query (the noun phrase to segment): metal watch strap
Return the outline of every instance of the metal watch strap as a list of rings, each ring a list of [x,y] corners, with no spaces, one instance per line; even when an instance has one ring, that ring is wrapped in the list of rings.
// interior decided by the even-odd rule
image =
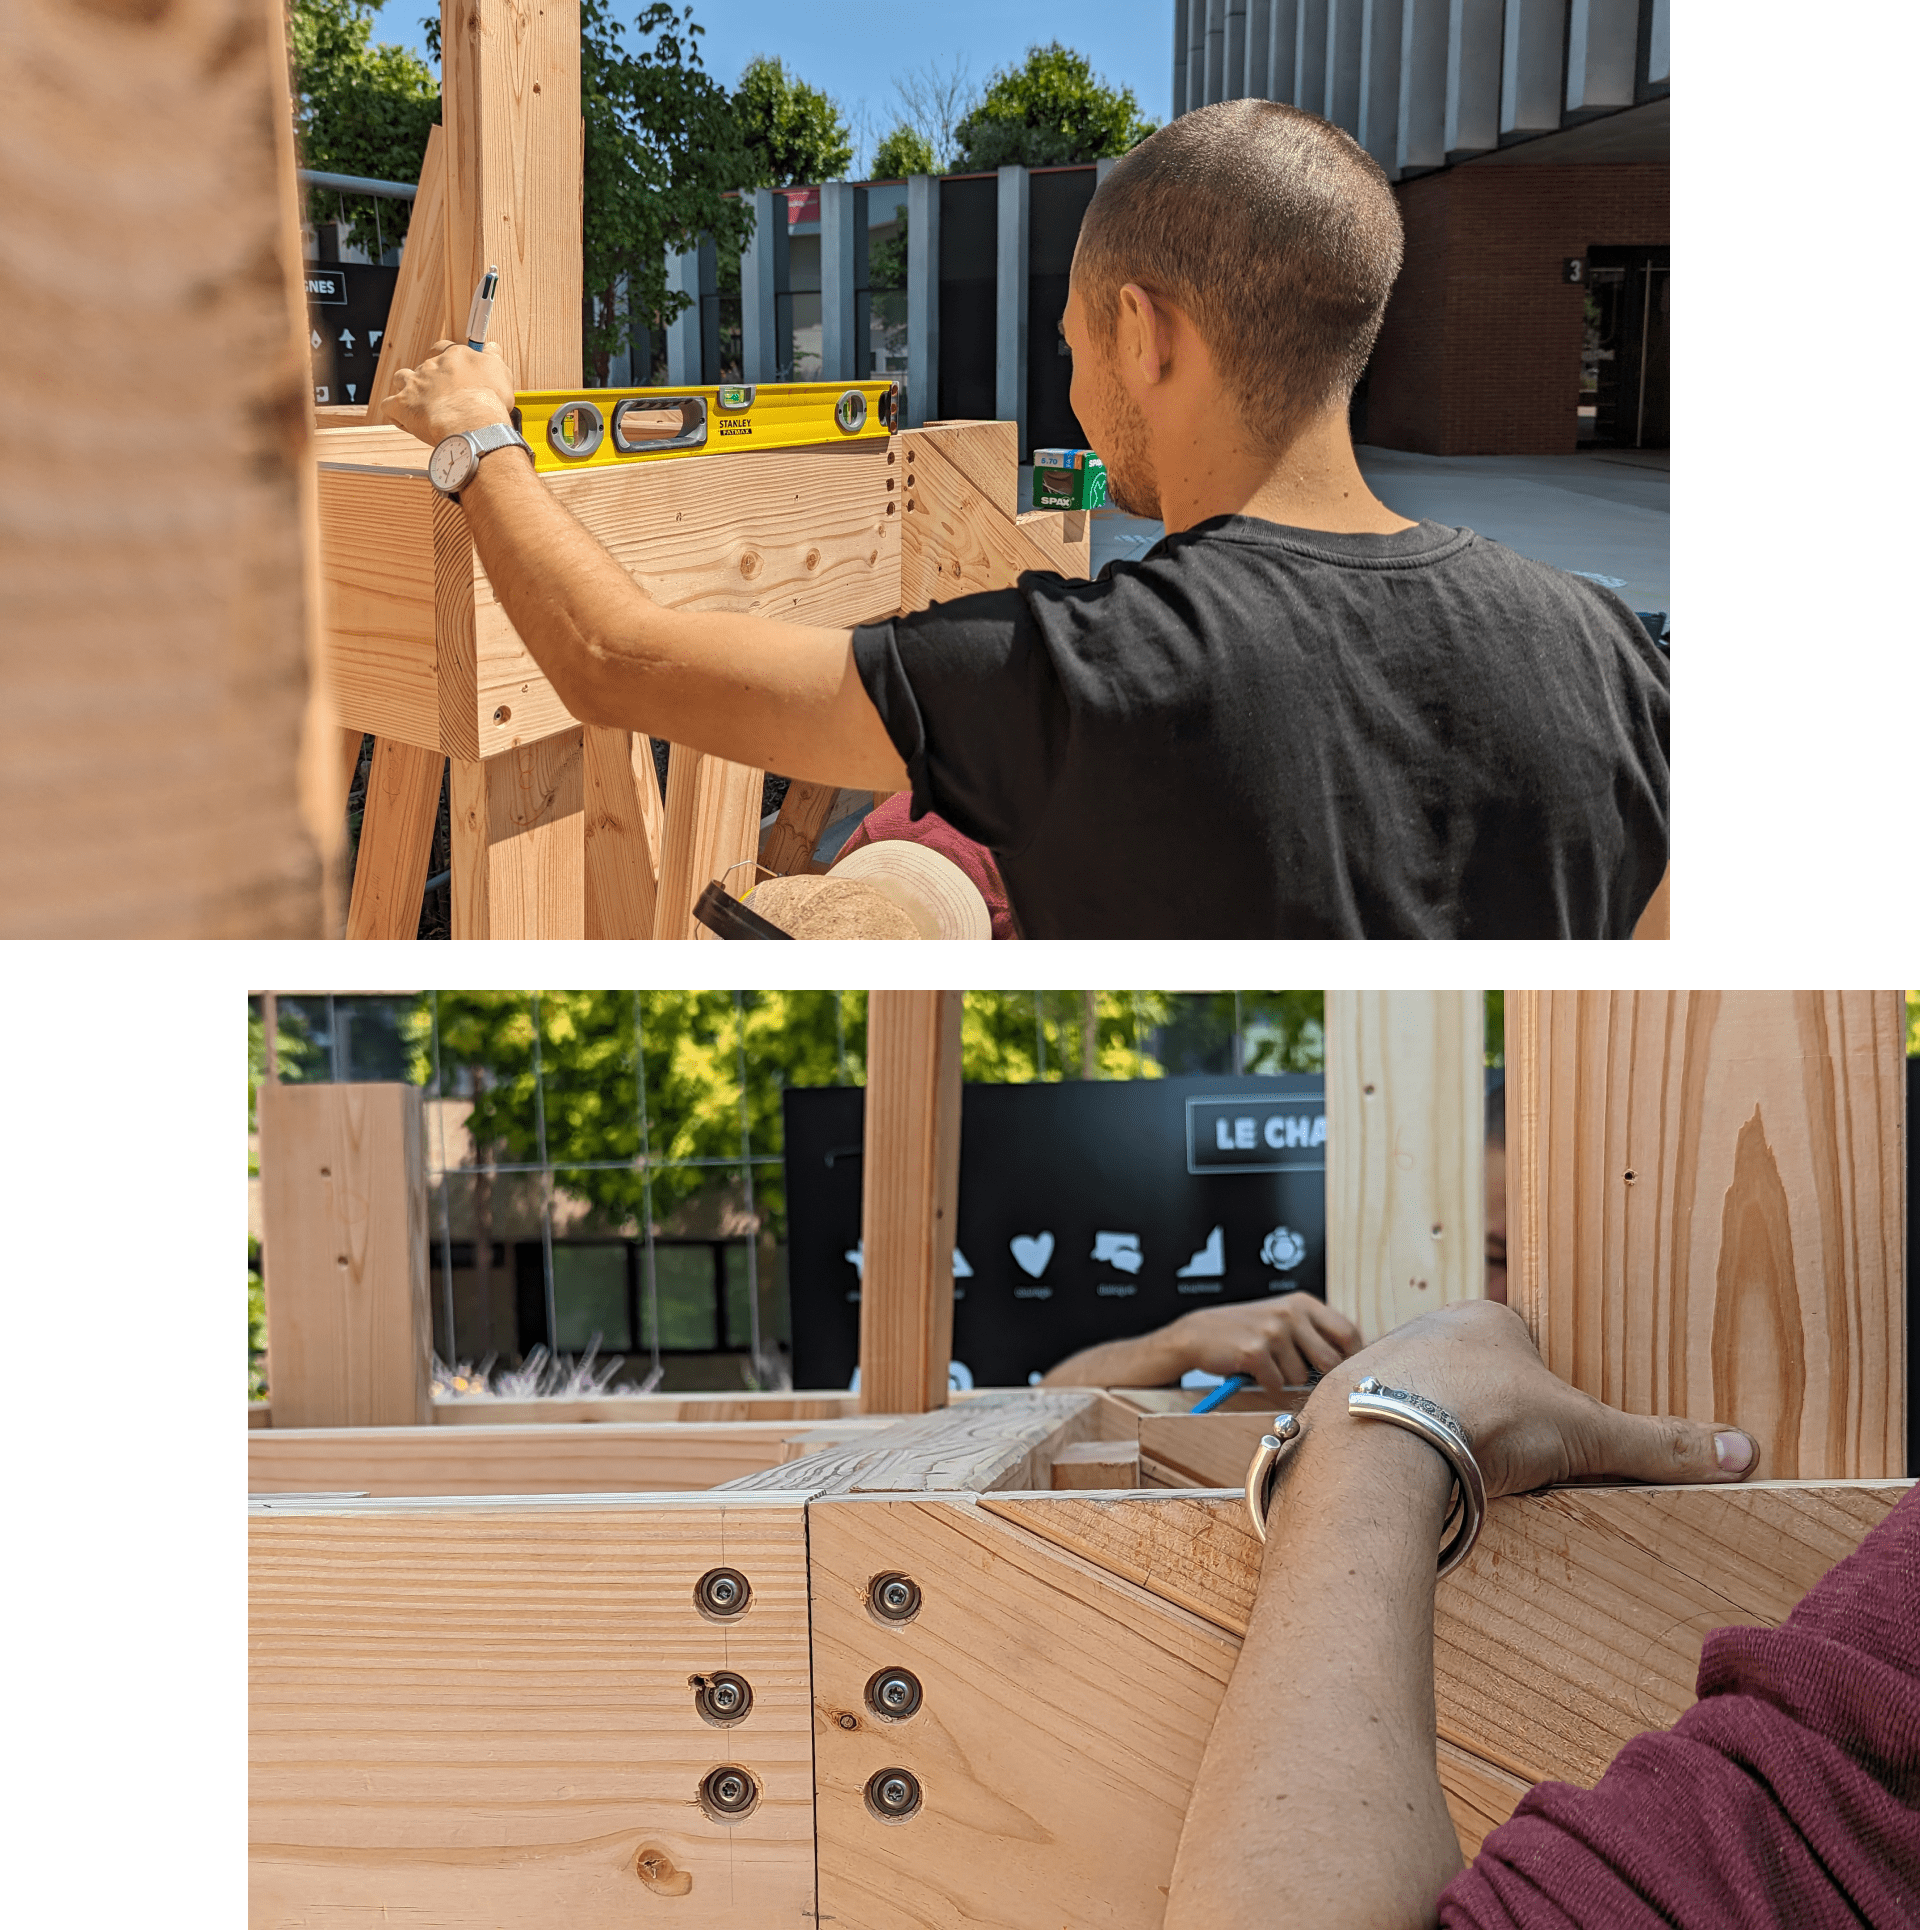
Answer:
[[[516,445],[526,452],[530,462],[534,461],[534,451],[511,422],[501,422],[478,429],[459,432],[467,442],[475,457],[476,471],[479,462],[486,455],[500,449]],[[447,492],[450,500],[458,504],[460,498],[459,491]]]

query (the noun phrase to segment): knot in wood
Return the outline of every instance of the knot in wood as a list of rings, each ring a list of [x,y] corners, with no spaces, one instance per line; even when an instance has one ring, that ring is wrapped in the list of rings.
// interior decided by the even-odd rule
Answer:
[[[750,581],[760,573],[762,566],[762,559],[759,553],[749,550],[742,554],[739,565],[741,576]]]

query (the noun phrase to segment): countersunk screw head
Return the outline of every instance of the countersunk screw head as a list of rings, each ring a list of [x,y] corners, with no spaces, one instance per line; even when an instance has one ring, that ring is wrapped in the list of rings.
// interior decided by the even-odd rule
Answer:
[[[715,1708],[724,1713],[731,1713],[739,1706],[740,1693],[737,1687],[730,1683],[716,1683],[713,1688],[711,1698]]]
[[[916,1676],[907,1669],[895,1667],[877,1672],[867,1683],[866,1701],[875,1714],[887,1719],[902,1720],[914,1714],[921,1707],[922,1687]]]
[[[700,1785],[700,1796],[709,1812],[728,1820],[744,1816],[757,1805],[758,1793],[752,1777],[744,1769],[730,1765],[724,1765],[709,1772]]]
[[[905,1768],[889,1767],[876,1772],[866,1786],[867,1801],[876,1814],[887,1820],[902,1820],[914,1814],[922,1804],[922,1792],[917,1779]]]
[[[705,1573],[696,1585],[695,1602],[702,1612],[716,1619],[733,1619],[745,1611],[751,1596],[750,1586],[743,1575],[729,1568],[718,1568]]]
[[[868,1598],[873,1611],[884,1620],[899,1622],[910,1620],[919,1610],[922,1600],[920,1588],[909,1578],[899,1573],[886,1573],[873,1578],[869,1585]]]

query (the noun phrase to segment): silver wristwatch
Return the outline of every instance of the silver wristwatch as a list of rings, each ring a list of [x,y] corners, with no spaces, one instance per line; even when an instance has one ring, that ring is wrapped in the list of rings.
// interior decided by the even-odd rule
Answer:
[[[437,443],[429,458],[428,475],[434,487],[451,500],[458,502],[459,492],[472,483],[482,456],[499,449],[518,445],[533,461],[533,449],[510,423],[501,422],[476,430],[458,432]]]

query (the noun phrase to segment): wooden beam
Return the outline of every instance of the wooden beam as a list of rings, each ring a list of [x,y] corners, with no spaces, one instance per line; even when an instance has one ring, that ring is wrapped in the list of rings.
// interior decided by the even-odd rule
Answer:
[[[385,405],[401,369],[419,367],[440,340],[452,338],[455,323],[447,278],[447,178],[443,128],[437,125],[430,129],[373,382],[368,393],[366,419],[371,425],[385,422]]]
[[[329,934],[322,855],[338,847],[341,822],[332,719],[310,709],[319,651],[311,450],[312,396],[282,10],[277,7],[38,6],[5,9],[0,194],[12,242],[0,267],[6,346],[0,358],[0,658],[9,700],[0,712],[0,790],[9,831],[0,854],[0,937],[319,938]]]
[[[262,1084],[258,1094],[265,1286],[272,1413],[280,1428],[409,1425],[431,1420],[428,1364],[431,1342],[421,1091],[410,1084]]]
[[[582,938],[585,932],[583,732],[577,727],[476,763],[455,756],[450,763],[452,870],[452,936],[458,938]]]
[[[1111,1412],[1099,1391],[1090,1389],[993,1390],[953,1405],[903,1419],[875,1434],[726,1484],[730,1491],[801,1491],[815,1495],[918,1491],[977,1492],[1048,1487],[1054,1454],[1069,1444],[1094,1437]]]
[[[1010,587],[1025,570],[1048,570],[1079,579],[1089,575],[1087,519],[1036,512],[1016,516],[1018,464],[1015,424],[986,422],[945,424],[902,433],[897,439],[905,462],[901,610],[909,611],[983,589]]]
[[[1484,1048],[1483,994],[1477,992],[1326,992],[1327,1302],[1353,1319],[1369,1342],[1434,1306],[1485,1295]]]
[[[1142,1417],[1137,1428],[1142,1483],[1153,1487],[1228,1488],[1243,1486],[1249,1466],[1263,1434],[1271,1428],[1275,1412],[1297,1410],[1309,1391],[1302,1387],[1284,1404],[1269,1398],[1257,1412],[1216,1412],[1203,1415],[1175,1414]]]
[[[946,1405],[952,1332],[952,1252],[956,1228],[961,1095],[960,1040],[962,992],[872,991],[869,1000],[863,1175],[863,1266],[860,1326],[861,1398],[864,1412],[913,1413]]]
[[[777,875],[793,875],[807,870],[841,788],[834,784],[794,780],[785,794],[776,820],[766,836],[759,853],[762,867]]]
[[[815,1904],[805,1511],[789,1498],[590,1500],[264,1502],[249,1511],[250,1920],[257,1924],[406,1921],[458,1930],[626,1930],[654,1915],[697,1930],[810,1923]],[[746,1769],[759,1793],[750,1814],[725,1822],[702,1807],[701,1781],[722,1765]],[[751,1685],[751,1710],[731,1728],[702,1719],[695,1683],[725,1669]],[[735,1620],[711,1621],[695,1603],[701,1576],[724,1566],[746,1578],[749,1605]]]
[[[715,936],[693,917],[693,906],[708,883],[718,881],[731,897],[742,898],[754,887],[763,782],[760,770],[676,745],[670,746],[655,937],[675,939],[706,939]]]
[[[584,927],[588,939],[648,939],[654,935],[663,812],[650,743],[643,733],[583,726],[584,874]]]
[[[883,1424],[866,1418],[812,1424],[830,1439],[795,1445],[796,1422],[772,1418],[729,1422],[679,1421],[585,1427],[569,1423],[436,1427],[279,1429],[249,1435],[248,1491],[255,1494],[362,1491],[371,1495],[514,1495],[703,1490],[794,1458],[804,1449],[855,1438]]]
[[[1133,1439],[1085,1441],[1064,1446],[1052,1455],[1051,1484],[1054,1490],[1134,1489],[1141,1485],[1139,1444]]]
[[[420,749],[391,738],[376,738],[365,800],[346,934],[351,939],[413,940],[418,933],[430,854],[447,759],[437,751]]]
[[[490,263],[502,271],[490,339],[499,345],[520,390],[571,388],[582,380],[582,149],[579,0],[442,0],[442,93],[447,192],[446,238],[449,315],[459,323],[480,276]]]
[[[1778,1625],[1808,1588],[1883,1519],[1911,1484],[1837,1482],[1704,1488],[1559,1489],[1496,1501],[1470,1561],[1440,1585],[1436,1601],[1436,1690],[1440,1737],[1527,1783],[1551,1777],[1590,1784],[1634,1733],[1670,1724],[1691,1702],[1703,1634],[1723,1624]],[[1165,1496],[992,1495],[979,1506],[1239,1636],[1252,1606],[1262,1557],[1240,1494]]]
[[[1553,1371],[1576,1386],[1626,1411],[1735,1421],[1758,1440],[1762,1476],[1809,1479],[1900,1475],[1905,1469],[1904,1024],[1898,992],[1510,993],[1507,998],[1510,1295]]]

